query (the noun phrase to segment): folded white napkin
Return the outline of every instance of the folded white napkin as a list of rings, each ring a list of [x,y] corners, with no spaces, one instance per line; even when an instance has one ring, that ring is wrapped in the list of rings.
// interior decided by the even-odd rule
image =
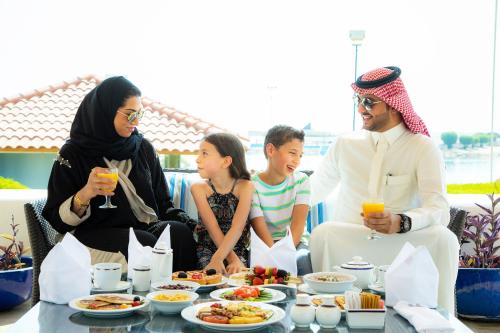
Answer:
[[[41,266],[41,270],[39,278],[40,294],[40,299],[46,301],[59,304],[66,304],[71,300],[78,297],[89,295],[91,288],[91,258],[88,249],[82,244],[70,233],[66,233],[62,241],[54,246],[54,248],[48,253]]]
[[[152,258],[152,247],[148,246],[142,246],[138,240],[132,228],[130,228],[129,233],[128,256],[128,270],[127,275],[128,279],[132,279],[133,268],[137,266],[151,266]],[[170,225],[167,225],[160,236],[155,244],[156,248],[161,242],[165,243],[167,249],[171,249],[170,234]]]
[[[394,307],[395,310],[412,324],[417,332],[422,333],[442,333],[453,332],[454,329],[449,320],[445,318],[437,311],[426,307],[416,306],[410,306],[406,301],[399,301]]]
[[[425,246],[421,246],[415,247],[407,242],[403,247],[386,272],[385,279],[386,305],[393,306],[399,301],[405,301],[412,305],[418,305],[433,308],[437,307],[439,276],[438,271],[429,252]]]
[[[292,235],[289,226],[287,229],[287,236],[275,243],[274,243],[272,247],[268,247],[257,235],[251,227],[251,241],[250,262],[250,266],[253,267],[258,265],[265,267],[275,267],[286,270],[286,271],[295,276],[297,275],[296,250],[293,241]]]

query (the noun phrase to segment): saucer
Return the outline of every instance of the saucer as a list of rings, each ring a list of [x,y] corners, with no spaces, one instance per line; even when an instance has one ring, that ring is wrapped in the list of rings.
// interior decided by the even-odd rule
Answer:
[[[298,286],[298,290],[305,293],[313,295],[323,295],[327,294],[336,295],[342,294],[343,293],[336,292],[332,293],[318,292],[313,289],[308,285],[306,284],[302,284]],[[351,288],[346,290],[351,290],[361,292],[361,289],[358,288],[354,286]]]
[[[107,289],[96,288],[95,286],[92,286],[91,293],[92,294],[108,293],[112,292],[117,293],[123,292],[127,292],[128,289],[132,287],[132,285],[130,281],[120,281],[117,285],[116,287]]]
[[[375,291],[378,293],[384,294],[385,292],[385,287],[379,284],[375,284],[377,283],[373,284],[369,284],[368,286],[368,289]]]

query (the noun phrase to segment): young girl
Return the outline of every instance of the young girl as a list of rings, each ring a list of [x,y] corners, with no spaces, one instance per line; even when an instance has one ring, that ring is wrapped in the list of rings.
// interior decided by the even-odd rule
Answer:
[[[196,161],[199,174],[204,180],[191,186],[191,192],[197,207],[201,222],[195,230],[198,236],[198,243],[197,252],[200,266],[206,269],[212,268],[219,272],[232,274],[239,271],[248,264],[249,225],[248,218],[254,189],[246,165],[243,145],[236,136],[225,133],[215,133],[207,136],[201,143],[198,157]]]

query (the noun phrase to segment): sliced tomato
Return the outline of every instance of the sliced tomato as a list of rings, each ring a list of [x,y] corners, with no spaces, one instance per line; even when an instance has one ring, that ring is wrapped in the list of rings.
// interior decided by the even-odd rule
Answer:
[[[224,316],[218,315],[209,315],[203,317],[202,320],[207,322],[221,324],[225,324],[229,323],[229,318]]]

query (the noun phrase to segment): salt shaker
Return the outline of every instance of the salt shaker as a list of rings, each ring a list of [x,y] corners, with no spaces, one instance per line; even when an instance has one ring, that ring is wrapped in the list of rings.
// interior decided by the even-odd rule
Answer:
[[[168,245],[163,242],[161,242],[153,249],[151,257],[151,283],[154,283],[162,280],[161,277],[163,263],[165,259],[167,252],[166,248],[167,246]]]
[[[136,291],[149,291],[151,282],[151,271],[149,266],[143,266],[139,265],[134,267],[133,268],[132,280],[133,288]]]
[[[314,307],[310,303],[309,296],[306,294],[296,294],[296,304],[293,305],[291,309],[290,316],[296,327],[308,327],[314,321],[315,317],[315,311]]]
[[[316,320],[322,328],[335,328],[340,320],[341,316],[340,310],[336,307],[335,302],[335,296],[327,295],[322,297],[322,303],[316,310]]]

